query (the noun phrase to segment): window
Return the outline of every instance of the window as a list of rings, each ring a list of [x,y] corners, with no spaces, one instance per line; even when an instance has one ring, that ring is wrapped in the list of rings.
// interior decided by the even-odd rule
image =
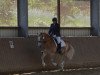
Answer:
[[[60,14],[59,13],[60,19],[60,23],[61,27],[90,27],[90,0],[60,0]],[[57,7],[58,3],[57,5],[57,0],[28,0],[28,19],[29,27],[49,27],[52,22],[51,20],[53,17],[57,17],[57,9],[58,11]]]
[[[28,0],[28,23],[29,27],[46,27],[50,26],[51,22],[52,22],[52,18],[55,17],[57,17],[57,0]]]
[[[17,0],[0,0],[0,26],[7,27],[5,26],[9,27],[13,26],[17,26]]]
[[[90,27],[90,0],[59,0],[61,1],[60,4],[60,9],[61,15],[60,13],[61,21],[61,27]]]

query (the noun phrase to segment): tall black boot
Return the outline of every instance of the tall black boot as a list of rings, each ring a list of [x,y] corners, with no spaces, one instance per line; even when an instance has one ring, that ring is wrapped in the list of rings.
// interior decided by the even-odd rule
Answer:
[[[61,53],[61,44],[57,44],[57,51],[60,55]]]

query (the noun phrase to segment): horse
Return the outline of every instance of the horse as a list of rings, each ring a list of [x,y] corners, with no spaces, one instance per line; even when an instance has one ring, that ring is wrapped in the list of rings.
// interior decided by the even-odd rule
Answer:
[[[39,48],[40,46],[44,49],[40,52],[42,52],[41,61],[42,59],[42,64],[45,68],[46,64],[44,60],[44,59],[48,54],[50,56],[50,60],[52,64],[52,65],[57,66],[58,66],[63,70],[64,70],[64,66],[67,58],[68,59],[71,60],[73,56],[75,51],[73,47],[68,41],[64,40],[64,41],[66,45],[65,46],[61,48],[62,53],[61,54],[57,53],[56,49],[57,51],[57,47],[55,43],[55,42],[52,37],[51,37],[46,33],[40,33],[38,36],[38,44]]]

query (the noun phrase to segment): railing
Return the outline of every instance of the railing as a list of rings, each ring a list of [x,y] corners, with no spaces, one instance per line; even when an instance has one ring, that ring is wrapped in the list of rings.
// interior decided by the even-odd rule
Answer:
[[[91,28],[89,27],[84,27],[80,28],[74,27],[75,28],[71,27],[67,27],[65,28],[61,28],[61,35],[64,36],[90,36],[90,32]],[[18,27],[0,27],[0,37],[18,37]],[[43,27],[29,27],[29,29],[28,34],[31,35],[36,35],[38,33],[42,32],[46,32],[47,33],[49,28]]]
[[[0,27],[0,37],[18,37],[18,27]]]
[[[90,29],[92,28],[88,27],[78,28],[77,27],[71,28],[73,27],[65,27],[67,28],[63,27],[65,28],[61,28],[61,35],[64,36],[90,36]],[[49,28],[44,28],[46,27],[42,28],[44,27],[38,28],[40,27],[33,28],[35,27],[29,27],[29,33],[28,31],[29,35],[34,34],[36,34],[42,32],[46,32],[47,33]]]

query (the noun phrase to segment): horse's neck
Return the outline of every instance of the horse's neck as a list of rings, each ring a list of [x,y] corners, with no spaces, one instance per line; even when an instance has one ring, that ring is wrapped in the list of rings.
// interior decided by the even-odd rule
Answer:
[[[51,41],[54,45],[54,41],[53,38],[50,38]]]
[[[53,37],[52,39],[49,35],[47,38],[48,38],[48,42],[47,44],[51,49],[52,45],[53,47],[56,46],[54,42]]]
[[[53,37],[48,36],[48,38],[50,41],[50,42],[54,43]]]

